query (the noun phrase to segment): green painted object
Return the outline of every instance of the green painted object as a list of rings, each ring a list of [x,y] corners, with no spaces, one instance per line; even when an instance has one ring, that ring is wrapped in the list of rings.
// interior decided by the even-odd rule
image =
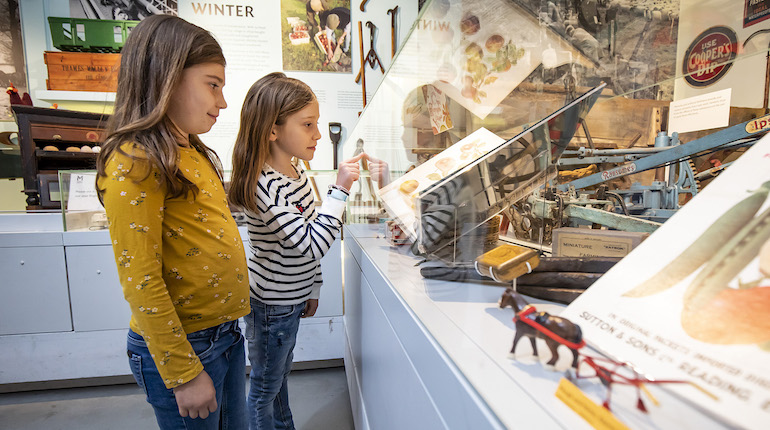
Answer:
[[[59,17],[48,17],[53,44],[57,48],[63,51],[88,52],[115,53],[120,52],[132,28],[136,26],[140,21],[122,20],[107,20]]]

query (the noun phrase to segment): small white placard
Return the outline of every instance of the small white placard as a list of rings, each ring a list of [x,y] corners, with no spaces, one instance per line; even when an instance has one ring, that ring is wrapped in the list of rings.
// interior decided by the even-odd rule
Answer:
[[[96,174],[77,174],[73,173],[70,177],[69,193],[69,197],[67,205],[67,210],[72,211],[102,211],[103,209],[99,201],[95,187]]]
[[[729,125],[729,114],[731,94],[731,88],[672,102],[669,109],[668,129],[669,133],[673,132],[682,133],[724,127]]]

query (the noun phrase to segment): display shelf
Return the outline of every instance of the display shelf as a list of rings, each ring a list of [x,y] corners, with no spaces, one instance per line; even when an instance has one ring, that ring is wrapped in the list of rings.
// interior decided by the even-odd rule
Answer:
[[[515,331],[512,309],[499,309],[498,302],[504,288],[483,284],[422,279],[417,263],[422,260],[409,252],[408,247],[392,247],[388,243],[380,226],[347,225],[345,230],[346,246],[355,261],[351,263],[346,256],[346,316],[356,314],[355,304],[348,302],[347,296],[354,285],[348,285],[349,264],[358,263],[363,279],[361,289],[370,288],[431,400],[444,420],[456,415],[455,409],[468,409],[467,401],[475,396],[480,403],[479,410],[488,409],[493,416],[486,422],[471,423],[475,428],[498,427],[497,422],[508,428],[515,428],[525,423],[550,428],[591,428],[584,420],[554,396],[571,356],[567,350],[561,351],[555,372],[543,365],[551,356],[545,344],[539,346],[541,357],[539,362],[532,354],[528,342],[519,342],[516,359],[510,358],[509,353]],[[631,387],[615,384],[612,391],[612,410],[619,419],[631,428],[651,428],[712,429],[729,427],[691,404],[683,402],[665,389],[648,387],[661,403],[655,407],[648,401],[649,415],[636,410],[636,391]],[[594,402],[600,405],[606,392],[597,379],[578,380],[577,386]],[[398,399],[374,401],[363,396],[368,418],[376,417],[380,402],[400,403]],[[528,298],[538,309],[557,315],[563,306]],[[367,339],[367,333],[353,334],[350,321],[346,320],[350,352],[362,348],[355,345],[356,338]],[[361,316],[363,328],[374,324],[365,309]],[[364,370],[360,386],[372,383]],[[373,356],[363,343],[362,357]],[[453,392],[450,387],[463,387],[468,393]],[[377,362],[388,362],[391,356],[377,357]],[[448,380],[445,374],[454,374],[457,380]],[[432,345],[433,350],[425,351],[425,345]],[[449,370],[440,375],[442,366]],[[368,361],[362,360],[361,366],[366,367]]]
[[[36,157],[39,159],[64,160],[74,160],[93,161],[97,158],[97,153],[74,152],[64,151],[49,151],[37,148],[35,152]]]
[[[116,93],[112,92],[73,91],[47,90],[38,90],[34,92],[36,98],[42,100],[54,102],[63,101],[103,102],[104,103],[114,103],[115,99]]]

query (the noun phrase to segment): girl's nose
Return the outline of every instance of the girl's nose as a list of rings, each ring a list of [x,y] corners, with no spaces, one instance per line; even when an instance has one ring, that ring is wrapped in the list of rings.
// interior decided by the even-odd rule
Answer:
[[[316,123],[315,128],[315,132],[313,136],[313,139],[316,140],[320,140],[320,139],[322,136]]]
[[[219,109],[223,109],[227,108],[227,103],[222,92],[220,94],[217,100],[217,106]]]

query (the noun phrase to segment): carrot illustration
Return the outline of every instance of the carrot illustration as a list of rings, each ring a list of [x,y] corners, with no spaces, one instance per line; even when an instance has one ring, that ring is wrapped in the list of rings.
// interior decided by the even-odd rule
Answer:
[[[738,233],[754,216],[761,207],[770,192],[770,180],[744,199],[736,204],[722,215],[689,246],[665,267],[646,281],[623,294],[626,297],[646,297],[663,291],[678,283],[691,274],[709,260],[714,254],[715,249],[719,248],[719,244],[735,237]],[[752,255],[756,256],[756,252]]]

